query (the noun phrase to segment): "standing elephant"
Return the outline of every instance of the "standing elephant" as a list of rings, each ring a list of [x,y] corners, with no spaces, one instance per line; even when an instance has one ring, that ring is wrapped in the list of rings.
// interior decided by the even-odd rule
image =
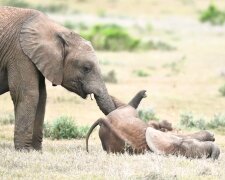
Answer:
[[[84,98],[89,94],[93,93],[98,105],[103,113],[106,115],[115,109],[115,106],[107,91],[106,87],[102,78],[98,62],[93,48],[91,44],[79,35],[67,29],[51,20],[45,15],[39,11],[28,9],[23,9],[11,7],[0,7],[0,95],[9,91],[14,104],[15,120],[14,143],[16,149],[32,149],[41,150],[42,144],[43,133],[42,133],[45,110],[46,98],[46,93],[45,78],[49,80],[54,85],[60,85]]]

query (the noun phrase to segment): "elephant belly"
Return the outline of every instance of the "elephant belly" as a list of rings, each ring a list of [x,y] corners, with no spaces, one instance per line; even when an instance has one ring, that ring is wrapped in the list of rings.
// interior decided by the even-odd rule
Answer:
[[[7,72],[5,71],[1,71],[0,69],[0,95],[8,91],[9,91],[8,83]]]

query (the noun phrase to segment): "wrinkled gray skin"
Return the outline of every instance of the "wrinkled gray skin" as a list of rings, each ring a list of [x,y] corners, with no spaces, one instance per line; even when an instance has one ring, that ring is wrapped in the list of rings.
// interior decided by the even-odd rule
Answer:
[[[51,20],[44,14],[36,10],[22,9],[10,7],[0,7],[0,95],[9,90],[14,104],[15,118],[14,145],[16,149],[33,149],[40,150],[42,147],[42,140],[43,136],[42,132],[46,100],[46,94],[45,77],[55,85],[60,85],[70,91],[75,93],[84,98],[89,94],[93,93],[96,99],[97,103],[101,110],[106,115],[115,109],[115,106],[108,94],[106,87],[102,79],[97,59],[93,48],[90,43],[77,34],[65,28]]]

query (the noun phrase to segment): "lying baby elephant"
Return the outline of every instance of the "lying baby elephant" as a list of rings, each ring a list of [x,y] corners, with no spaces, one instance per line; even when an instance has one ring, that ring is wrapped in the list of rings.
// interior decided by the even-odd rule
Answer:
[[[154,148],[148,144],[148,137],[146,137],[146,130],[150,129],[148,124],[138,118],[138,114],[136,110],[142,98],[146,97],[145,91],[141,91],[126,105],[115,98],[113,98],[114,103],[116,106],[118,108],[107,115],[106,119],[101,118],[96,121],[91,127],[87,135],[86,140],[86,147],[88,152],[88,141],[89,137],[93,130],[97,125],[100,125],[99,134],[102,144],[103,149],[108,152],[119,153],[123,153],[125,152],[139,154],[149,150],[154,152]],[[160,141],[159,146],[163,149],[165,145],[166,152],[167,150],[169,155],[170,153],[166,147],[173,147],[173,137],[180,139],[179,143],[173,148],[172,154],[179,154],[184,155],[187,157],[202,157],[202,154],[207,154],[208,151],[208,156],[206,157],[211,157],[215,159],[219,156],[219,153],[214,153],[215,155],[210,156],[212,153],[209,152],[213,149],[208,147],[212,146],[216,147],[212,142],[208,142],[209,141],[214,140],[213,135],[204,131],[190,135],[179,137],[175,135],[169,135],[160,131],[158,132],[163,133],[160,137],[163,143]],[[199,150],[197,151],[188,151],[188,149],[192,149],[194,148]],[[164,141],[163,134],[165,134],[165,141]],[[157,140],[153,142],[157,144]],[[165,155],[168,153],[163,151]],[[195,143],[190,143],[191,140]],[[202,142],[200,141],[207,141],[207,142]],[[183,151],[179,150],[183,148]],[[159,130],[154,130],[157,132]],[[196,138],[197,140],[193,140]]]
[[[162,154],[169,155],[169,154],[176,155],[180,155],[193,158],[200,158],[205,157],[209,158],[216,159],[219,157],[220,151],[218,147],[211,141],[200,141],[196,139],[190,138],[185,138],[179,137],[175,135],[162,132],[155,129],[151,127],[148,127],[146,131],[146,140],[149,147],[152,151],[158,154]]]

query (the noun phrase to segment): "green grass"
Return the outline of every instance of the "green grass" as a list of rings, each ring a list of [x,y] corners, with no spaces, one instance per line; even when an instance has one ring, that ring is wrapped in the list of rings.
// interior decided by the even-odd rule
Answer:
[[[216,129],[225,128],[225,115],[221,114],[216,114],[209,120],[205,119],[207,118],[199,117],[194,117],[194,115],[190,112],[186,113],[182,113],[180,116],[180,122],[181,126],[185,127],[186,128],[190,128],[205,129]]]
[[[95,49],[100,50],[120,51],[127,50],[133,50],[137,48],[140,43],[140,40],[131,36],[125,29],[117,25],[111,24],[107,25],[96,25],[92,27],[86,32],[81,32],[82,36],[91,41]]]
[[[43,12],[60,13],[58,12],[62,13],[68,11],[68,7],[65,3],[61,3],[47,4],[43,5],[42,3],[35,4],[30,2],[27,0],[28,1],[22,0],[2,0],[1,5],[10,6],[18,7],[23,8],[32,8]]]
[[[147,71],[142,69],[137,69],[139,70],[134,70],[133,72],[136,76],[141,77],[147,77],[151,75],[147,72]]]
[[[3,5],[10,6],[19,7],[23,8],[27,8],[31,5],[26,1],[22,0],[2,0],[1,4]]]
[[[81,35],[85,38],[91,41],[95,49],[99,50],[112,51],[135,51],[139,50],[140,51],[156,50],[169,51],[177,49],[167,43],[159,41],[155,42],[151,40],[146,41],[142,41],[142,39],[141,38],[132,36],[129,32],[128,29],[118,25],[112,24],[97,24],[85,31],[81,31]],[[67,26],[68,27],[72,28],[72,24],[68,23]]]
[[[209,22],[213,25],[223,25],[225,22],[225,11],[221,11],[216,5],[212,3],[212,4],[209,5],[207,9],[201,12],[200,17],[200,21],[205,22]]]
[[[49,123],[44,124],[44,136],[53,139],[74,139],[74,138],[78,139],[83,138],[85,137],[87,132],[89,129],[89,127],[87,126],[77,126],[73,119],[71,117],[65,116],[61,116],[53,121],[50,125]]]
[[[214,129],[222,127],[225,128],[225,115],[221,114],[215,114],[211,120],[207,125],[209,128]]]
[[[147,122],[151,120],[155,120],[158,121],[159,119],[156,115],[153,109],[151,108],[144,108],[146,109],[142,109],[138,110],[138,112],[139,118],[145,122]]]

